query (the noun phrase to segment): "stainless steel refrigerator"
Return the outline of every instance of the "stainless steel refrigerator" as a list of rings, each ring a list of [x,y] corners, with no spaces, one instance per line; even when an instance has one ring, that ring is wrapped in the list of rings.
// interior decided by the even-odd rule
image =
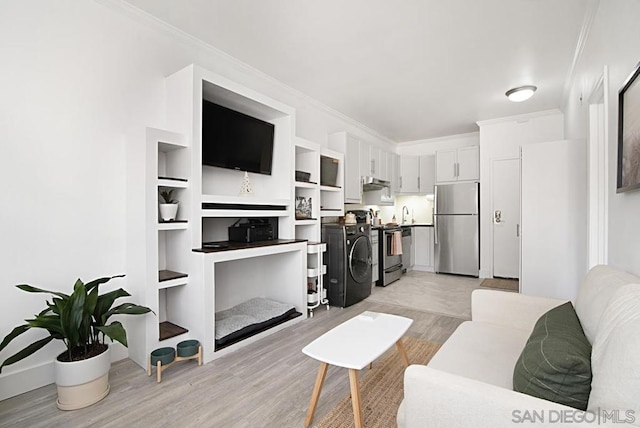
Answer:
[[[479,183],[455,183],[457,184],[435,185],[434,211],[435,272],[440,273],[446,273],[467,275],[479,277]]]

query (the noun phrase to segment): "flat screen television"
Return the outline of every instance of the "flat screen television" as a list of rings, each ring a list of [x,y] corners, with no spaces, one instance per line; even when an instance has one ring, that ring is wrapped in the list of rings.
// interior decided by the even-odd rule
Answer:
[[[271,175],[274,138],[274,125],[264,121],[207,101],[203,99],[202,122],[202,164],[212,166]]]

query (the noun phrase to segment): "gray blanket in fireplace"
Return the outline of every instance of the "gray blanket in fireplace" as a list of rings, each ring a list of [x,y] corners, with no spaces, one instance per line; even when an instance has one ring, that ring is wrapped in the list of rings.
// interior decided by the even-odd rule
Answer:
[[[260,324],[283,315],[295,309],[294,305],[279,302],[265,298],[253,298],[229,309],[215,313],[215,339],[218,341],[228,336],[233,333],[255,324]]]

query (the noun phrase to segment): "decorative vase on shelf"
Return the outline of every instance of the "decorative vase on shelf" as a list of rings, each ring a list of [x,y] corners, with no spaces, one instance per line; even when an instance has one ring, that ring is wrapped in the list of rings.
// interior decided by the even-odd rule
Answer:
[[[240,193],[241,196],[245,196],[252,195],[253,193],[252,186],[247,172],[245,170],[244,175],[242,182]]]
[[[173,221],[176,219],[179,203],[163,203],[159,204],[160,216],[161,220],[166,222],[167,221]]]

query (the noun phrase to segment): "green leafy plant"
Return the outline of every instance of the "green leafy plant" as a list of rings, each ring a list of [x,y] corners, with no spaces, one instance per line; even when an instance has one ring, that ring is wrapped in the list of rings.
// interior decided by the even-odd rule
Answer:
[[[162,203],[169,204],[176,204],[180,201],[173,199],[173,193],[176,189],[162,189],[159,193]]]
[[[100,353],[106,348],[105,337],[127,346],[126,332],[123,325],[117,320],[107,324],[110,316],[122,314],[137,315],[152,312],[149,308],[131,303],[125,303],[112,307],[116,299],[131,295],[122,288],[99,295],[99,286],[115,278],[123,277],[124,275],[99,278],[85,284],[79,278],[75,283],[72,295],[41,289],[25,284],[15,285],[21,290],[32,293],[47,293],[52,295],[52,301],[46,301],[47,307],[24,324],[13,329],[0,344],[0,352],[14,339],[32,328],[39,328],[47,331],[49,336],[34,342],[5,360],[0,367],[0,373],[3,367],[17,362],[31,355],[55,339],[62,340],[68,349],[57,357],[61,361],[72,361],[85,359]]]

